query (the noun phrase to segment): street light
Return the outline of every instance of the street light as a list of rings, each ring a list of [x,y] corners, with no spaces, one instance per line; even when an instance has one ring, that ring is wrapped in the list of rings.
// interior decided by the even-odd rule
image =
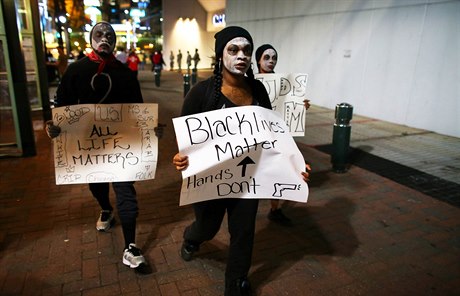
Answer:
[[[61,14],[58,18],[58,19],[61,24],[65,24],[67,20],[66,16],[62,15]]]
[[[58,46],[60,47],[64,47],[63,44],[62,31],[62,27],[66,20],[65,16],[61,15],[55,18],[56,24],[57,35],[58,41]]]

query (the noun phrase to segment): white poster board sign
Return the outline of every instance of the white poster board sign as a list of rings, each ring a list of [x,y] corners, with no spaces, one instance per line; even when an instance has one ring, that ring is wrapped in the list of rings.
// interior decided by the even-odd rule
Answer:
[[[261,81],[264,85],[269,95],[273,110],[274,110],[280,113],[284,119],[292,136],[304,136],[305,132],[305,124],[306,112],[303,101],[307,99],[306,94],[306,89],[308,77],[307,74],[298,73],[282,74],[274,73],[272,74],[255,74],[255,78]]]
[[[180,205],[185,205],[211,199],[228,198],[269,198],[302,202],[307,202],[308,194],[308,187],[300,173],[305,170],[305,161],[282,118],[277,112],[257,106],[244,106],[217,110],[173,119],[174,126],[180,153],[189,157],[189,167],[182,172],[183,181],[181,190]]]
[[[56,108],[52,109],[53,123],[61,128],[61,132],[59,136],[53,139],[56,185],[67,184],[133,181],[149,180],[154,178],[157,164],[158,148],[158,140],[153,129],[158,125],[158,104],[142,104],[89,104],[75,105]]]

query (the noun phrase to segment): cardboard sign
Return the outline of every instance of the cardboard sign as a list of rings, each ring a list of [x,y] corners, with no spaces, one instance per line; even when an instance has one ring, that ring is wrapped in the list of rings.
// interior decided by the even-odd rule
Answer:
[[[153,130],[158,124],[158,104],[83,104],[56,108],[52,110],[54,125],[60,126],[61,132],[59,136],[53,139],[56,180],[56,185],[67,184],[92,183],[148,180],[154,178],[157,164],[158,146],[158,140]]]
[[[255,78],[261,81],[264,85],[269,95],[273,110],[274,110],[280,113],[284,119],[292,136],[304,136],[305,132],[305,124],[306,112],[303,101],[307,99],[306,94],[306,90],[308,75],[299,73],[283,74],[274,73],[272,74],[255,74]]]
[[[180,205],[184,205],[207,200],[225,198],[270,198],[306,202],[308,197],[308,187],[300,173],[305,170],[305,162],[284,121],[277,112],[257,106],[244,106],[217,110],[173,119],[174,126],[180,153],[189,157],[189,167],[182,172],[183,181],[181,190]]]

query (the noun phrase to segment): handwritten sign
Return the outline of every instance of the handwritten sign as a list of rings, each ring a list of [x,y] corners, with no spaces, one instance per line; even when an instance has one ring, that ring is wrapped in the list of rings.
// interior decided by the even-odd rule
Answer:
[[[157,164],[158,144],[154,129],[158,124],[158,104],[104,104],[98,105],[86,104],[54,108],[52,112],[54,125],[61,126],[61,132],[59,136],[53,139],[56,185],[67,184],[92,183],[148,180],[154,178]]]
[[[217,110],[173,119],[180,154],[189,156],[189,167],[182,172],[183,181],[181,190],[180,205],[184,205],[207,200],[225,198],[272,198],[306,202],[308,197],[308,187],[300,173],[305,170],[305,161],[288,130],[284,121],[277,112],[257,106],[244,106]]]
[[[264,85],[269,95],[273,110],[278,111],[283,117],[287,125],[292,136],[304,136],[305,132],[305,122],[306,114],[303,100],[307,99],[306,94],[307,79],[309,75],[305,74],[282,74],[275,73],[271,74],[255,74],[255,78],[261,81]]]

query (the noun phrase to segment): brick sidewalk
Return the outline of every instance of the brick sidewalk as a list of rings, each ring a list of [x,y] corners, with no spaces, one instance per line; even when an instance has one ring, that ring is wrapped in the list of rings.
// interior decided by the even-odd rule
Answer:
[[[164,72],[161,88],[155,88],[149,71],[140,75],[145,101],[160,103],[160,122],[167,123],[164,138],[160,140],[158,165],[156,179],[137,183],[140,211],[137,240],[154,271],[149,275],[139,275],[121,263],[123,239],[120,225],[116,224],[110,233],[99,233],[94,229],[99,210],[86,185],[55,186],[51,143],[43,131],[43,123],[39,120],[34,121],[38,153],[37,157],[0,159],[0,295],[222,295],[225,263],[227,254],[228,236],[225,223],[215,239],[203,245],[195,260],[185,263],[179,255],[183,229],[193,220],[191,206],[177,207],[181,181],[170,161],[176,150],[175,138],[171,118],[179,115],[183,96],[181,76],[177,73]],[[261,201],[258,215],[254,255],[250,278],[257,295],[460,295],[460,209],[355,166],[344,175],[330,172],[330,156],[304,144],[298,145],[313,169],[309,200],[307,204],[289,202],[283,203],[283,211],[295,221],[292,227],[285,228],[272,223],[266,218],[269,208],[269,201]]]

